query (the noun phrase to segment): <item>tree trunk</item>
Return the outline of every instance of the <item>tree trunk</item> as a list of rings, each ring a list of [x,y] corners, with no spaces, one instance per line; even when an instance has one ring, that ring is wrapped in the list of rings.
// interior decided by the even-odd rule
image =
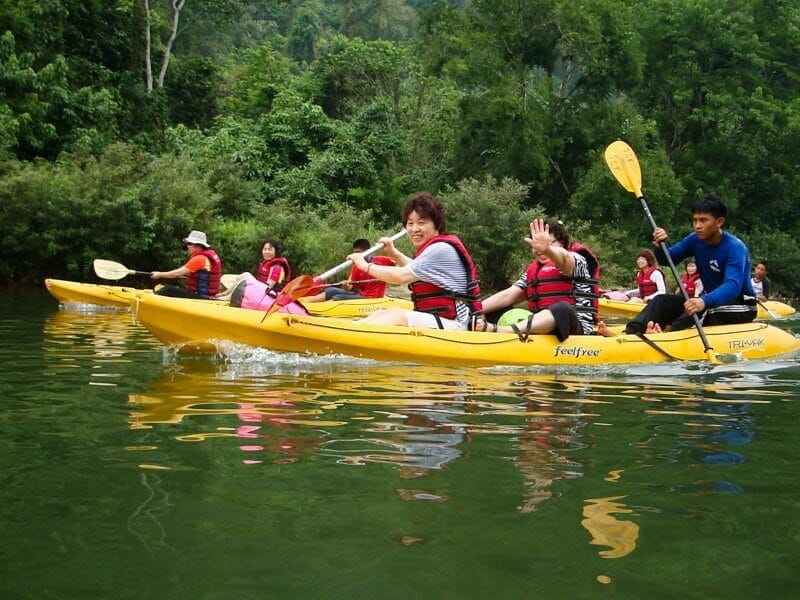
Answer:
[[[173,13],[172,24],[169,37],[164,47],[164,51],[161,68],[156,83],[159,88],[163,87],[165,77],[169,64],[172,46],[177,36],[180,12],[184,8],[186,0],[171,0]],[[145,55],[145,66],[146,90],[149,95],[153,90],[153,84],[152,63],[151,10],[149,4],[149,0],[143,0],[146,21],[145,36],[146,40]]]
[[[173,20],[169,38],[165,46],[161,69],[159,73],[157,83],[159,88],[163,87],[163,84],[170,58],[171,48],[177,35],[178,29],[179,17],[180,13],[184,6],[186,0],[172,0],[173,14]]]
[[[146,39],[145,60],[146,90],[148,94],[152,92],[153,86],[151,59],[151,17],[150,13],[149,0],[143,0],[145,13],[146,22],[145,35]]]

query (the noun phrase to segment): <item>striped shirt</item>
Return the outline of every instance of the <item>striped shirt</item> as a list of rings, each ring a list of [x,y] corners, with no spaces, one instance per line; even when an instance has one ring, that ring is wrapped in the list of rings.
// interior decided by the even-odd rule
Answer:
[[[585,257],[580,253],[572,251],[568,253],[575,259],[575,267],[572,276],[573,280],[578,279],[583,281],[591,279],[588,263]],[[593,295],[592,285],[582,282],[575,282],[574,284],[577,295],[576,300],[576,305],[592,309],[592,302],[589,296]],[[586,311],[576,311],[578,319],[584,334],[588,335],[592,333],[594,328],[593,313]],[[527,270],[522,273],[520,278],[516,281],[514,285],[526,291],[527,295]]]

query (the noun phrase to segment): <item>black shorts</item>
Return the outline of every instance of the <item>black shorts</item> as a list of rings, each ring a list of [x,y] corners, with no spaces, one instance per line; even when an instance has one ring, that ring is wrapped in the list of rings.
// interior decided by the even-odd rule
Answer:
[[[662,294],[653,298],[635,318],[627,323],[624,333],[631,334],[642,334],[646,331],[647,323],[652,321],[660,326],[663,331],[669,326],[671,330],[678,330],[687,329],[695,325],[694,317],[684,313],[684,305],[685,299],[681,296],[670,294]],[[732,305],[708,310],[698,316],[703,326],[746,323],[754,320],[757,313],[756,306],[752,304],[743,304],[739,305]]]
[[[575,308],[567,302],[559,301],[547,307],[552,313],[556,323],[555,329],[551,333],[555,334],[559,341],[562,342],[567,339],[570,335],[582,335],[583,331],[578,318]]]
[[[206,296],[203,296],[195,292],[190,291],[182,287],[170,284],[165,284],[155,291],[156,295],[181,298],[198,299],[210,299]]]

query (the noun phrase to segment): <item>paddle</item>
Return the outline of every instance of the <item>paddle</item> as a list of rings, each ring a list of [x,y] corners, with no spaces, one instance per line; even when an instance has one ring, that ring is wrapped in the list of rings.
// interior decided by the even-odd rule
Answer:
[[[292,280],[281,290],[273,304],[265,314],[264,318],[279,308],[284,306],[310,293],[314,288],[318,288],[323,281],[329,277],[352,265],[352,260],[348,260],[313,278],[308,275],[302,275]],[[365,257],[373,254],[383,248],[384,244],[377,243],[362,253]],[[394,242],[406,234],[405,228],[389,238]]]
[[[326,289],[332,287],[337,287],[342,286],[349,283],[356,287],[362,284],[366,284],[378,282],[382,280],[376,279],[371,279],[347,280],[343,280],[336,282],[320,284],[321,283],[316,283],[316,278],[314,278],[315,282],[314,288],[310,291],[316,294],[316,290]],[[310,292],[305,295],[312,295]]]
[[[780,315],[777,314],[773,311],[763,302],[759,300],[757,300],[758,304],[769,314],[771,318],[780,318]]]
[[[94,270],[98,277],[109,280],[119,280],[129,275],[151,276],[151,271],[139,271],[130,269],[118,262],[102,259],[94,259],[93,264]],[[234,274],[225,274],[221,276],[220,282],[227,290],[235,283],[238,276]]]
[[[227,290],[231,288],[232,286],[236,285],[239,279],[239,275],[235,274],[223,274],[220,279],[221,285]]]
[[[637,158],[634,152],[628,144],[622,141],[615,141],[608,146],[605,152],[605,159],[608,166],[620,184],[628,191],[634,193],[641,205],[654,231],[657,226],[641,190],[642,182],[640,166]],[[717,364],[721,362],[717,357],[710,344],[697,314],[693,314],[695,326],[702,341],[709,361]],[[682,281],[678,271],[669,253],[665,241],[659,243],[661,249],[667,258],[670,269],[681,290],[684,299],[688,301],[690,297]]]
[[[113,261],[102,259],[95,259],[93,262],[93,268],[98,277],[109,280],[119,280],[129,275],[142,275],[151,276],[151,271],[138,271],[129,269],[120,263]]]
[[[320,275],[315,277],[314,280],[319,283],[325,280],[344,269],[352,265],[352,260],[348,260],[328,270]],[[381,243],[377,243],[362,253],[364,256],[368,256],[382,249],[384,245]],[[390,238],[392,242],[396,241],[406,234],[405,228],[395,234]]]

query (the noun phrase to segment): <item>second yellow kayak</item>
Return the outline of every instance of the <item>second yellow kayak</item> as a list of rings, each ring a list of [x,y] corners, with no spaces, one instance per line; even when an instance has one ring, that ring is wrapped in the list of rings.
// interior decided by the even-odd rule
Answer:
[[[604,298],[600,298],[599,303],[599,309],[601,314],[633,317],[641,311],[645,305],[638,303],[621,301]],[[796,309],[788,304],[771,300],[766,301],[766,302],[759,304],[757,318],[762,319],[777,318],[790,316],[795,314]]]

